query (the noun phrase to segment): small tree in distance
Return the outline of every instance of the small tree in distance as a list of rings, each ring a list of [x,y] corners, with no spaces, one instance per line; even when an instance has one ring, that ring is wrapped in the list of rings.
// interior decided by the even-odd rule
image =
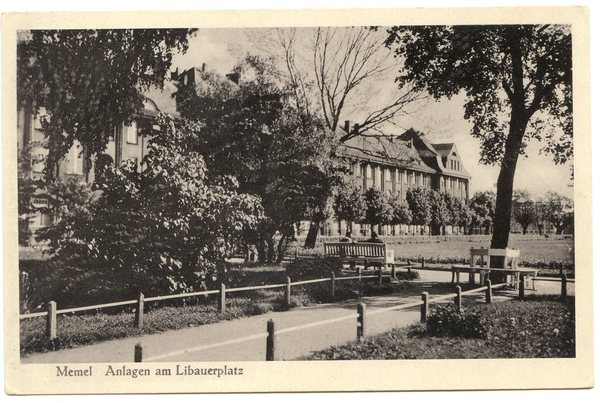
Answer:
[[[355,222],[359,223],[365,220],[367,206],[364,193],[362,191],[359,187],[349,185],[341,188],[338,194],[336,195],[333,207],[336,217],[340,220],[346,221],[347,225],[347,232],[351,232],[351,223]]]
[[[532,224],[536,224],[538,220],[538,213],[534,202],[527,191],[517,189],[514,193],[513,200],[513,216],[515,221],[521,225],[523,234],[525,234],[528,227]]]

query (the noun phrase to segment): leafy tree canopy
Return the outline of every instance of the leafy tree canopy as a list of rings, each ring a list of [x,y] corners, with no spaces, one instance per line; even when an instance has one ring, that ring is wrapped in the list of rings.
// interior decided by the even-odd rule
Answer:
[[[249,56],[234,69],[238,77],[237,84],[222,78],[213,73],[205,73],[194,89],[183,87],[175,94],[182,116],[198,123],[197,137],[193,146],[204,158],[210,171],[220,175],[231,175],[239,181],[240,191],[260,197],[265,210],[265,219],[260,226],[261,230],[255,241],[259,246],[259,259],[264,260],[280,259],[286,243],[294,236],[294,224],[304,220],[324,220],[332,213],[331,200],[341,180],[342,163],[335,157],[336,142],[331,131],[326,128],[319,119],[296,108],[285,86],[278,81],[278,73],[270,60]],[[273,242],[275,235],[279,236],[277,257],[274,256]],[[273,252],[262,253],[265,248]]]
[[[511,203],[514,175],[519,154],[524,152],[527,139],[545,140],[545,151],[552,154],[556,163],[564,163],[572,157],[572,46],[570,27],[562,25],[506,25],[502,26],[424,26],[394,27],[388,30],[389,35],[386,43],[401,60],[403,67],[398,78],[401,87],[408,84],[427,91],[435,98],[452,97],[464,91],[467,100],[464,106],[465,117],[473,123],[472,134],[482,141],[481,160],[485,163],[501,163],[501,169],[497,184],[498,188],[492,247],[503,248],[507,246],[510,229]]]
[[[103,152],[115,126],[131,119],[132,115],[143,108],[143,97],[140,92],[153,86],[161,89],[167,76],[174,52],[185,52],[188,47],[188,37],[196,30],[190,29],[124,29],[118,30],[37,30],[24,33],[18,45],[17,70],[18,105],[41,115],[42,130],[46,136],[49,153],[46,163],[46,176],[52,177],[52,169],[67,152],[77,139],[89,155]]]

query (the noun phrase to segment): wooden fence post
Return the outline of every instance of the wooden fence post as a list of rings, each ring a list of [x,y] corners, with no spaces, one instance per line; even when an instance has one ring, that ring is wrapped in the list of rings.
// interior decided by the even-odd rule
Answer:
[[[391,278],[392,280],[396,280],[396,269],[395,265],[392,265],[391,274]]]
[[[421,260],[421,266],[423,270],[425,268],[425,264],[424,257],[422,257]]]
[[[486,282],[487,289],[486,292],[486,303],[492,303],[492,284],[490,279],[487,279]]]
[[[520,299],[524,299],[525,293],[525,277],[522,273],[519,277],[519,297]]]
[[[331,271],[331,295],[332,301],[335,297],[335,272],[333,271]]]
[[[566,298],[567,296],[567,276],[564,272],[561,276],[561,298]]]
[[[275,361],[275,329],[274,322],[271,318],[267,323],[267,333],[268,331],[266,350],[266,361]]]
[[[286,282],[285,295],[286,305],[288,308],[291,307],[291,280],[289,276],[287,277],[286,278]]]
[[[457,294],[455,298],[455,303],[457,312],[458,311],[460,311],[462,306],[462,291],[460,286],[458,284],[455,289]]]
[[[47,311],[48,313],[46,331],[46,335],[51,341],[57,337],[57,312],[56,314],[57,308],[55,301],[50,301],[47,305]]]
[[[226,287],[224,283],[220,283],[219,301],[219,305],[218,305],[220,314],[221,313],[225,313],[226,309]]]
[[[143,325],[144,303],[144,294],[140,293],[138,300],[138,302],[135,317],[135,322],[134,324],[136,328],[141,328]]]
[[[409,276],[411,273],[411,264],[410,260],[407,260],[407,263],[408,270],[407,272]]]
[[[382,270],[380,269],[378,273],[378,285],[381,290],[382,287],[383,279],[382,274]]]
[[[361,341],[364,340],[365,335],[366,333],[365,329],[366,323],[366,317],[365,319],[366,311],[366,305],[363,303],[359,303],[357,306],[358,317],[357,320],[357,340]]]
[[[422,299],[423,303],[421,309],[421,323],[426,323],[427,319],[428,311],[428,293],[423,291],[422,295]]]
[[[134,356],[134,362],[142,362],[142,346],[141,342],[135,345]]]

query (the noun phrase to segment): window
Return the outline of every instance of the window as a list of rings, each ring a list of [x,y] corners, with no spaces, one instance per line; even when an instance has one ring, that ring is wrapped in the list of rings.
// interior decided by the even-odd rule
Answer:
[[[137,144],[138,142],[137,124],[134,120],[131,124],[124,127],[126,141],[130,144]]]
[[[411,181],[412,185],[416,185],[416,173],[412,172],[411,175]]]
[[[49,205],[48,199],[40,197],[36,197],[32,199],[32,205],[37,208],[48,207]]]
[[[402,175],[404,179],[404,184],[408,184],[408,174],[405,170],[404,172],[403,170]]]
[[[80,147],[77,141],[74,141],[74,143],[67,155],[67,167],[66,169],[68,174],[83,174],[83,158],[80,152]]]
[[[391,174],[390,169],[385,169],[384,167],[385,175],[385,180],[387,181],[391,181]]]
[[[372,168],[370,166],[366,166],[365,168],[366,172],[366,177],[369,179],[373,178],[372,177]]]

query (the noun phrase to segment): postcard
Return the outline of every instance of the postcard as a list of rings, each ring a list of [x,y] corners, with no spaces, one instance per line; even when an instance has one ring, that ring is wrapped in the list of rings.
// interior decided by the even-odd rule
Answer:
[[[484,8],[430,8],[8,13],[3,16],[4,354],[7,395],[423,391],[578,389],[593,388],[591,121],[589,11],[584,7],[488,7]]]

